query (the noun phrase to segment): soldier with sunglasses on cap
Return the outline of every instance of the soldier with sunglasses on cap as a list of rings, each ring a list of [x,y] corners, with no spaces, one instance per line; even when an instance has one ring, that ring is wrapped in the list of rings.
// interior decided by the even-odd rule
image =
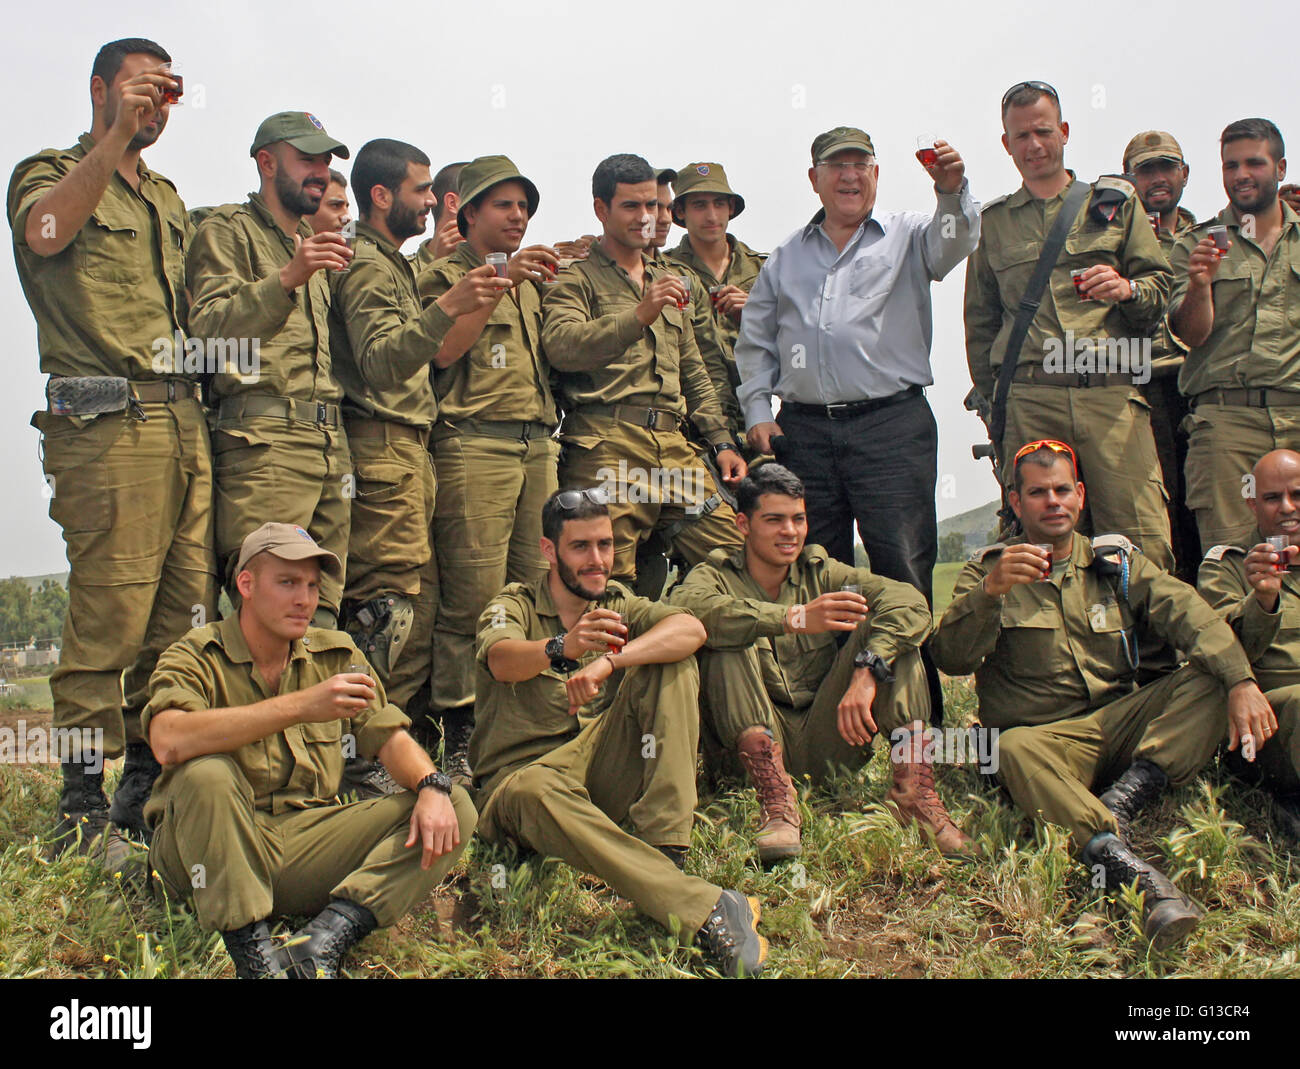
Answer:
[[[491,843],[509,842],[564,861],[598,877],[668,929],[696,935],[722,972],[755,975],[766,957],[767,941],[757,934],[758,901],[683,873],[694,818],[699,676],[693,655],[706,640],[704,625],[683,608],[639,597],[611,578],[616,546],[606,489],[565,489],[549,497],[542,510],[541,550],[549,563],[548,575],[534,582],[509,584],[490,602],[479,620],[476,724],[470,747],[482,836]]]
[[[1226,733],[1230,740],[1276,729],[1276,720],[1231,629],[1192,589],[1155,566],[1123,536],[1105,535],[1090,539],[1076,533],[1085,498],[1074,449],[1059,440],[1037,440],[1014,453],[1009,500],[1025,534],[976,551],[959,574],[952,601],[934,635],[932,649],[940,670],[955,675],[974,672],[980,725],[995,730],[999,778],[1019,808],[1036,819],[1066,828],[1075,851],[1112,892],[1135,882],[1144,896],[1143,931],[1158,948],[1173,944],[1193,930],[1201,913],[1167,878],[1132,850],[1129,824],[1169,786],[1189,782],[1207,762]],[[1145,687],[1135,685],[1140,642],[1148,633],[1185,651],[1190,663]]]

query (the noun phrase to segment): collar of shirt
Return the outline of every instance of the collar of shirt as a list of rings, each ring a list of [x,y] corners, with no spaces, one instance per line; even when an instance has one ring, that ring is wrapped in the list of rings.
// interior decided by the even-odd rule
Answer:
[[[485,258],[477,252],[469,242],[462,240],[453,251],[448,258],[466,266],[471,269],[483,266],[486,262]]]
[[[1284,201],[1279,199],[1283,219],[1281,228],[1279,232],[1279,241],[1288,235],[1289,229],[1300,223],[1300,216]],[[1214,222],[1228,227],[1235,232],[1240,232],[1240,223],[1232,206],[1227,204],[1215,218]]]
[[[247,664],[251,673],[256,664],[240,625],[238,612],[218,622],[216,630],[216,641],[229,661],[236,664]],[[312,656],[303,639],[295,639],[290,641],[290,652],[286,666],[294,661],[308,659]]]
[[[1070,178],[1070,182],[1051,198],[1037,198],[1023,185],[1014,193],[1009,196],[1006,202],[1009,207],[1019,207],[1037,200],[1063,200],[1066,195],[1075,182],[1079,180],[1073,170],[1065,169]]]
[[[292,237],[284,232],[270,210],[261,194],[255,191],[249,193],[248,204],[253,213],[267,227],[274,230],[292,253],[294,247]],[[314,233],[305,219],[300,218],[296,232],[305,239],[311,237]],[[358,222],[358,226],[363,225]]]
[[[875,208],[862,222],[838,255],[843,256],[858,244],[873,223],[877,240],[886,233],[886,225],[875,213]],[[818,210],[802,231],[802,238],[805,242],[816,233],[820,233],[834,246],[823,225],[826,215],[825,208]]]
[[[791,565],[783,584],[788,583],[797,589],[806,578],[803,571],[819,563],[824,564],[828,557],[824,549],[819,546],[805,545]],[[746,550],[743,545],[731,551],[719,550],[728,566],[740,574],[748,575],[747,566]]]
[[[415,269],[410,260],[401,254],[400,247],[394,244],[387,236],[371,225],[358,219],[356,226],[357,238],[364,237],[374,242],[378,250],[414,280],[416,273]]]
[[[689,235],[685,235],[677,247],[667,251],[676,258],[685,262],[698,273],[715,283],[720,283],[721,279],[713,274],[712,270],[699,256],[694,250]],[[735,263],[737,254],[737,238],[728,232],[725,236],[729,249],[729,267]]]
[[[92,136],[89,132],[84,132],[78,139],[78,144],[87,154],[95,147],[96,143]],[[153,180],[157,176],[145,166],[142,158],[137,158],[137,174],[143,179]],[[115,170],[115,174],[119,173]]]

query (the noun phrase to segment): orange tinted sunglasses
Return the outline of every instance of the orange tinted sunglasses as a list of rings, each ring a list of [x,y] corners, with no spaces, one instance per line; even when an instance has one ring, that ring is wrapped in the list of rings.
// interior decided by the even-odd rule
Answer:
[[[1026,456],[1040,449],[1046,449],[1067,455],[1070,460],[1076,479],[1078,475],[1078,467],[1076,455],[1072,448],[1067,444],[1058,440],[1043,439],[1028,443],[1020,448],[1015,455],[1013,461],[1013,466]]]

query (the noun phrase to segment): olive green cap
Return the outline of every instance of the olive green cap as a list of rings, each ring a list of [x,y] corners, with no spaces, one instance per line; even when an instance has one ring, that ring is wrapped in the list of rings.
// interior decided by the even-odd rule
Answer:
[[[1138,166],[1157,159],[1166,159],[1181,164],[1186,162],[1180,145],[1172,135],[1163,131],[1150,130],[1136,135],[1128,144],[1124,152],[1123,165],[1125,173],[1133,173]]]
[[[874,147],[868,134],[858,128],[838,127],[819,135],[813,140],[811,154],[814,165],[824,161],[838,151],[850,149],[864,152],[875,157]]]
[[[530,218],[535,215],[539,202],[539,194],[535,184],[522,175],[510,159],[503,155],[478,157],[462,167],[458,177],[458,200],[457,225],[462,236],[468,236],[464,209],[474,198],[496,185],[509,180],[519,181],[525,187]]]
[[[236,576],[244,570],[252,558],[263,552],[268,552],[282,560],[293,561],[318,558],[323,570],[339,581],[343,580],[343,568],[339,559],[334,553],[319,546],[304,528],[291,524],[268,522],[252,532],[243,540],[235,572]]]
[[[250,156],[255,156],[259,150],[271,144],[284,141],[303,152],[313,155],[327,152],[347,160],[351,154],[345,145],[328,135],[319,119],[312,114],[300,111],[286,111],[271,116],[262,122],[257,131],[250,149]]]
[[[681,209],[683,198],[689,193],[709,193],[724,194],[731,197],[733,207],[732,218],[736,217],[744,210],[745,204],[743,197],[733,191],[729,184],[724,169],[720,164],[708,162],[691,163],[678,171],[673,182],[673,210],[675,217]]]

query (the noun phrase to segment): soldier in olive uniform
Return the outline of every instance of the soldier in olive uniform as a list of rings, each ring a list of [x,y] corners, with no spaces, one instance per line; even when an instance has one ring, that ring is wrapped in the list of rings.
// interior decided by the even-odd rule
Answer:
[[[767,955],[767,941],[757,934],[759,901],[683,873],[694,819],[699,675],[692,655],[705,639],[703,624],[683,609],[637,596],[609,579],[616,549],[606,491],[597,488],[557,492],[544,506],[542,548],[551,566],[546,578],[508,586],[494,597],[479,621],[476,725],[471,745],[482,837],[493,843],[511,842],[599,877],[665,927],[698,937],[724,973],[757,974]]]
[[[245,538],[234,572],[242,603],[236,616],[191,631],[165,651],[151,680],[142,726],[165,769],[146,811],[154,836],[149,861],[176,900],[190,900],[203,930],[220,930],[239,977],[334,977],[346,950],[378,926],[391,926],[427,895],[457,861],[476,825],[471,798],[435,766],[405,730],[409,722],[387,697],[347,634],[310,626],[323,570],[342,582],[342,564],[296,525],[267,523]],[[343,805],[337,802],[345,744],[382,761],[406,792]],[[288,914],[318,914],[283,947],[272,942],[267,919]]]
[[[655,262],[665,263],[665,252],[674,220],[672,209],[672,192],[671,185],[676,176],[676,170],[672,168],[656,169],[657,196],[654,231],[645,250],[648,258]]]
[[[1292,839],[1300,839],[1300,586],[1293,571],[1300,554],[1300,453],[1280,449],[1263,456],[1254,468],[1254,494],[1248,501],[1258,525],[1241,546],[1219,545],[1209,549],[1201,566],[1198,585],[1203,597],[1225,617],[1240,639],[1277,721],[1263,724],[1262,737],[1240,738],[1231,735],[1228,741],[1229,761],[1236,773],[1252,781],[1261,782],[1274,794],[1276,816]],[[1271,535],[1284,538],[1286,547],[1277,551],[1266,542]]]
[[[1011,478],[1007,446],[1042,437],[1066,438],[1078,449],[1081,473],[1088,481],[1091,530],[1121,533],[1136,542],[1151,561],[1166,569],[1173,566],[1168,515],[1148,407],[1139,387],[1150,370],[1143,338],[1161,320],[1172,274],[1132,185],[1122,178],[1099,178],[1071,226],[1020,351],[1007,401],[1004,441],[999,444],[1007,486]],[[968,365],[976,390],[991,401],[1016,312],[1052,225],[1076,179],[1064,166],[1063,154],[1070,127],[1062,120],[1057,92],[1044,82],[1020,83],[1003,95],[1003,144],[1025,181],[1021,189],[984,206],[979,245],[967,266],[965,316]],[[1083,272],[1077,287],[1071,276]]]
[[[1168,321],[1188,350],[1178,384],[1193,408],[1188,420],[1189,444],[1185,469],[1188,505],[1195,513],[1203,546],[1244,544],[1255,523],[1244,496],[1254,460],[1275,448],[1300,448],[1300,216],[1278,196],[1278,184],[1286,175],[1285,146],[1275,124],[1254,117],[1229,124],[1221,136],[1224,185],[1230,204],[1214,218],[1202,222],[1178,241],[1171,258],[1175,274]],[[1220,253],[1209,230],[1225,227],[1228,250]]]
[[[1064,827],[1085,864],[1101,867],[1112,890],[1135,881],[1144,893],[1144,933],[1159,946],[1174,942],[1195,927],[1199,913],[1164,876],[1130,850],[1128,824],[1168,786],[1188,782],[1213,754],[1226,729],[1255,732],[1272,716],[1239,643],[1195,591],[1150,563],[1124,536],[1075,537],[1084,496],[1072,449],[1060,441],[1036,441],[1015,453],[1010,502],[1024,528],[1025,536],[979,550],[959,574],[952,601],[931,641],[935,662],[950,675],[974,672],[981,726],[998,730],[999,777],[1017,805],[1032,817]],[[1186,652],[1191,663],[1145,687],[1134,688],[1140,638],[1148,630]],[[1093,791],[1110,784],[1100,799]]]
[[[232,568],[243,539],[272,514],[280,515],[312,531],[322,544],[342,560],[347,554],[352,465],[338,404],[343,392],[333,372],[329,347],[327,271],[344,269],[353,255],[338,232],[314,233],[303,217],[315,213],[327,188],[331,155],[348,158],[348,148],[328,135],[317,118],[304,112],[281,112],[263,121],[249,150],[258,167],[261,188],[244,203],[216,207],[197,229],[186,262],[193,303],[189,323],[194,333],[230,343],[239,340],[258,346],[252,367],[226,367],[212,377],[216,545],[218,564],[232,600],[236,597]],[[336,625],[342,588],[328,575],[322,585],[318,623]]]
[[[487,254],[509,255],[507,270],[513,289],[501,291],[477,313],[463,317],[432,358],[439,414],[432,445],[439,484],[433,538],[440,582],[433,641],[435,666],[431,706],[444,725],[446,762],[453,775],[468,776],[468,744],[474,716],[474,638],[479,617],[489,600],[508,582],[529,582],[544,576],[547,566],[539,548],[541,507],[556,488],[558,414],[549,386],[550,369],[541,350],[541,283],[555,279],[558,254],[546,245],[519,248],[540,200],[536,187],[503,155],[476,159],[461,170],[457,212],[465,239],[450,256],[422,270],[418,283],[422,301],[437,300],[472,271],[483,270]]]
[[[51,517],[62,528],[71,573],[60,663],[51,677],[55,729],[103,733],[83,762],[65,761],[55,844],[68,846],[79,824],[87,847],[111,820],[124,831],[145,834],[142,809],[159,769],[138,727],[149,676],[161,651],[215,608],[210,447],[194,374],[185,364],[185,251],[192,235],[184,204],[169,180],[144,166],[140,154],[160,137],[170,113],[163,91],[176,86],[164,67],[171,57],[152,40],[128,39],[106,44],[94,59],[91,82],[93,126],[71,149],[42,151],[16,165],[6,199],[19,278],[37,324],[41,372],[49,374],[48,406],[31,419],[41,432]],[[125,768],[110,810],[102,785],[102,760],[125,753]]]
[[[1165,315],[1153,336],[1151,378],[1141,389],[1149,404],[1152,430],[1158,452],[1170,518],[1171,539],[1176,565],[1174,573],[1185,582],[1194,583],[1197,564],[1201,555],[1194,517],[1186,506],[1183,468],[1187,452],[1187,438],[1180,425],[1190,411],[1185,397],[1178,389],[1177,381],[1186,349],[1173,335]],[[1178,142],[1166,131],[1148,131],[1134,136],[1124,151],[1123,170],[1136,189],[1149,216],[1158,216],[1157,238],[1167,259],[1171,256],[1176,241],[1196,224],[1193,214],[1179,204],[1190,171]]]
[[[923,596],[914,587],[836,562],[819,546],[805,546],[808,526],[803,483],[783,466],[767,462],[739,483],[737,524],[746,543],[741,551],[716,550],[673,591],[672,602],[686,607],[704,623],[709,637],[699,655],[703,720],[722,747],[737,752],[756,789],[760,808],[759,857],[765,863],[799,855],[801,823],[790,773],[820,780],[832,767],[857,767],[870,757],[872,737],[882,733],[893,749],[893,782],[886,803],[905,826],[916,821],[945,854],[968,854],[972,843],[956,826],[935,792],[930,756],[934,746],[924,727],[930,712],[928,686],[918,647],[930,631],[930,613]],[[849,639],[837,651],[837,636]]]
[[[728,223],[745,209],[744,198],[732,191],[722,166],[715,163],[691,163],[674,176],[672,210],[674,220],[688,231],[679,244],[665,255],[671,264],[678,264],[692,271],[701,292],[694,295],[698,314],[694,323],[696,340],[730,430],[737,442],[745,444],[745,421],[735,392],[740,382],[734,354],[742,311],[766,256],[755,252],[728,232]]]
[[[710,443],[724,481],[733,482],[745,474],[746,465],[730,436],[694,339],[690,296],[673,273],[645,259],[657,201],[655,173],[641,157],[624,155],[602,161],[593,177],[594,208],[605,234],[586,259],[573,263],[544,297],[543,344],[563,395],[561,485],[605,485],[611,489],[611,512],[616,540],[615,577],[635,580],[637,546],[654,531],[662,531],[678,555],[695,564],[715,547],[740,545],[733,514],[681,429],[687,417]]]
[[[458,316],[491,306],[508,284],[483,267],[421,310],[413,264],[399,251],[404,241],[423,232],[433,203],[429,158],[415,146],[389,139],[369,141],[359,152],[352,172],[359,213],[354,259],[347,271],[331,274],[331,348],[334,370],[346,394],[342,411],[355,473],[344,601],[345,628],[377,671],[394,703],[404,710],[430,676],[434,617],[438,601],[438,574],[430,539],[437,486],[427,442],[439,410],[430,380],[431,364]]]
[[[347,179],[341,172],[331,168],[329,172],[329,185],[318,209],[313,215],[306,217],[314,232],[331,231],[340,231],[351,217],[347,193],[348,184]]]
[[[436,260],[444,258],[454,252],[462,239],[457,220],[459,205],[458,189],[460,172],[466,166],[468,160],[445,165],[434,175],[432,188],[436,203],[433,209],[434,235],[422,242],[412,258],[417,274]]]

